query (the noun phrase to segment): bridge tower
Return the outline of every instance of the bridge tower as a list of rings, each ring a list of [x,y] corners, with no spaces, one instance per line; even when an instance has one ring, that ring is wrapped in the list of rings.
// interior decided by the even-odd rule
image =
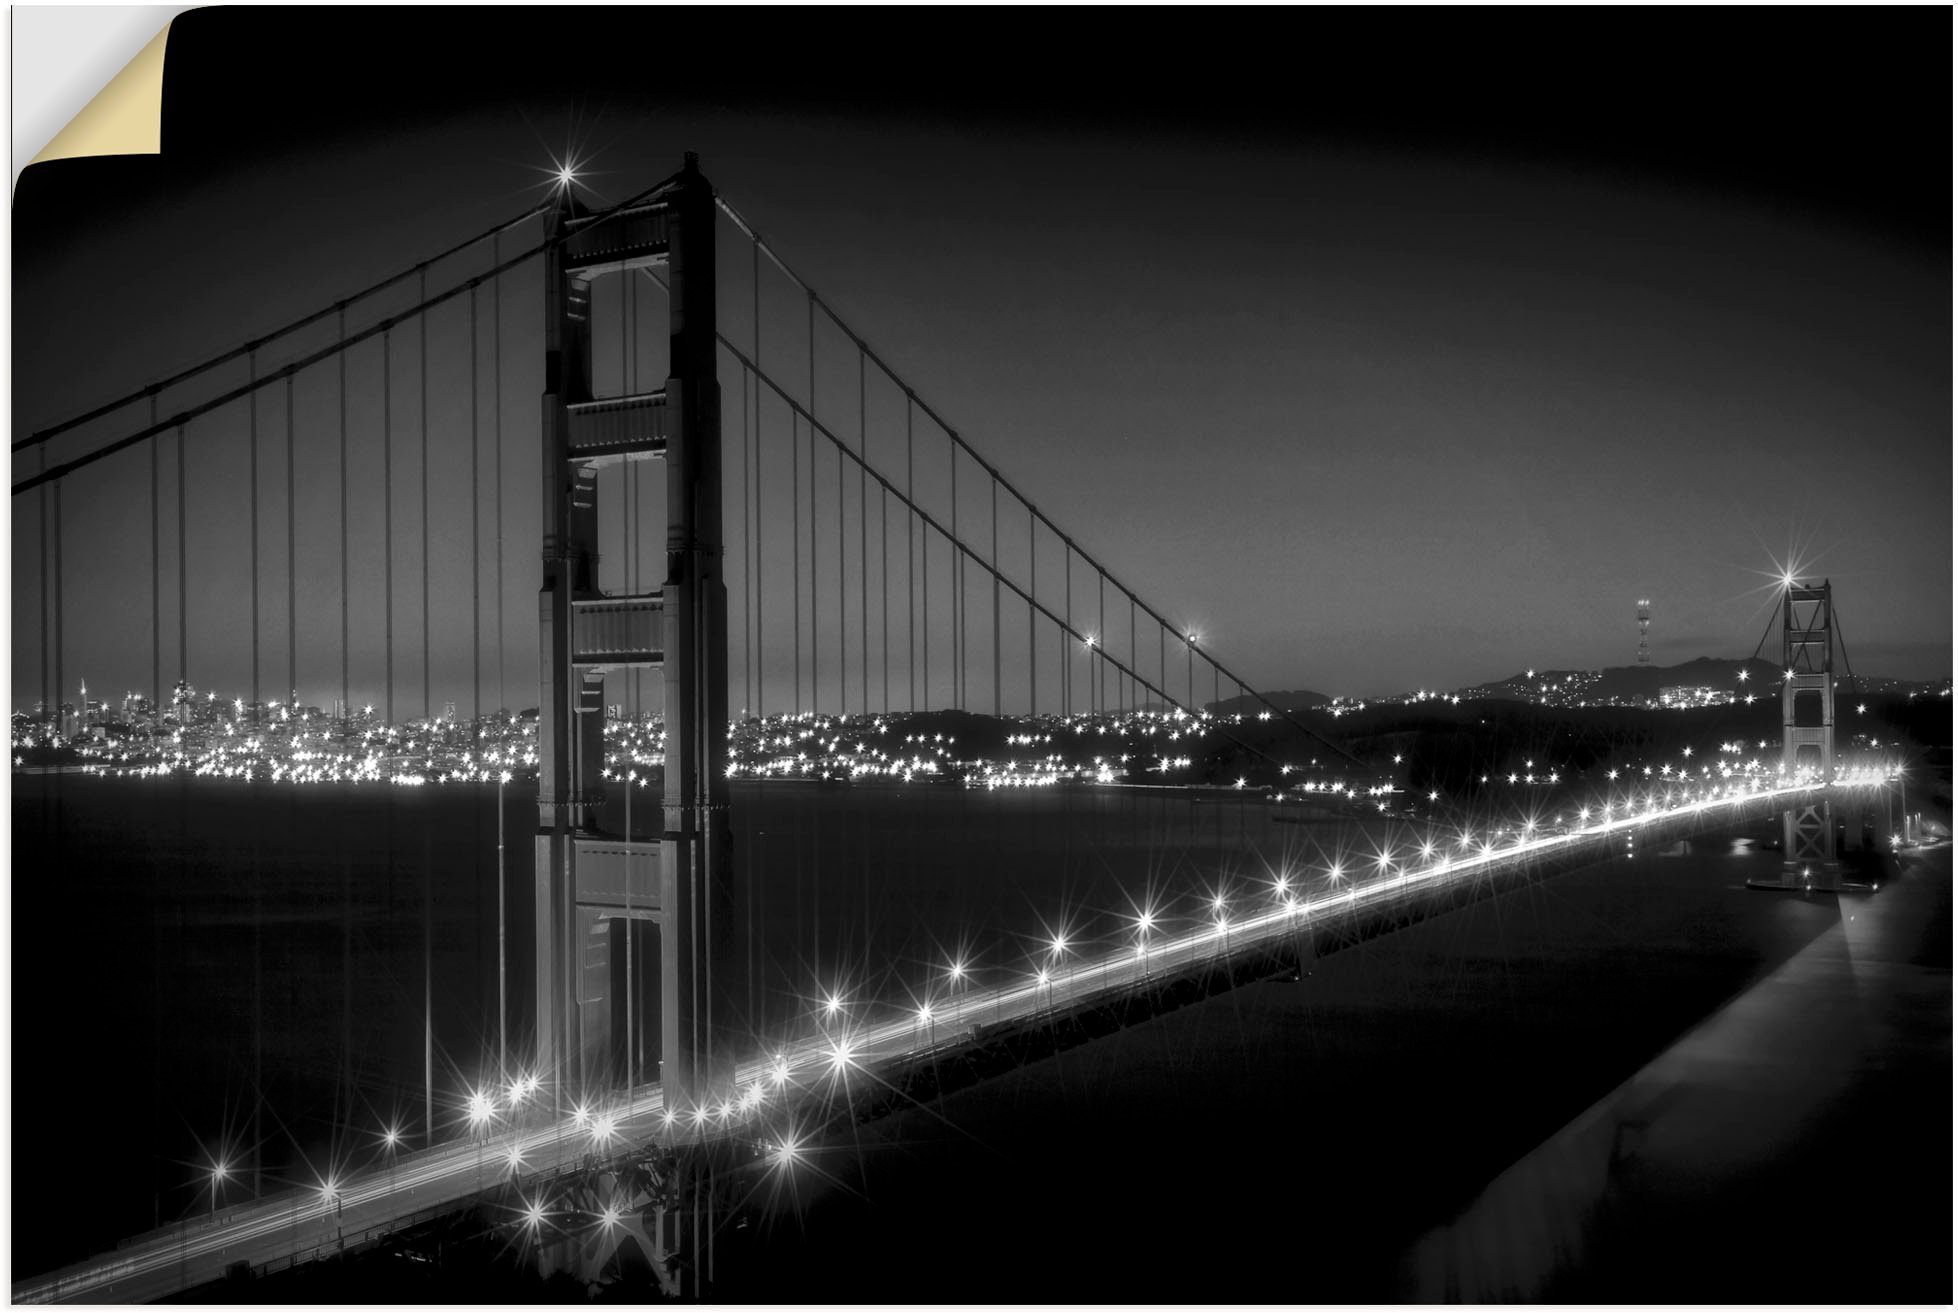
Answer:
[[[682,173],[641,202],[596,216],[584,213],[567,191],[550,220],[544,265],[543,580],[540,592],[539,813],[535,875],[535,1018],[538,1060],[561,1103],[658,1078],[670,1108],[724,1094],[733,1081],[737,904],[727,803],[726,610],[723,564],[720,401],[717,368],[713,189],[689,153]],[[602,829],[605,672],[634,667],[662,669],[666,739],[662,833],[656,841]],[[662,265],[668,270],[671,333],[669,377],[659,392],[599,398],[592,393],[592,282]],[[600,536],[596,489],[601,466],[631,460],[665,460],[667,479],[667,574],[660,592],[607,596],[596,586]],[[658,1070],[639,1054],[638,1035],[624,1035],[623,977],[614,972],[614,941],[648,921],[657,925],[657,953],[643,953],[643,978],[658,981]]]
[[[1835,780],[1836,758],[1833,739],[1834,645],[1831,586],[1827,579],[1818,585],[1790,581],[1783,597],[1784,724],[1782,769],[1791,779],[1808,772],[1824,787]],[[1826,789],[1821,796],[1789,805],[1783,813],[1783,869],[1780,881],[1756,882],[1777,888],[1838,888],[1840,880],[1832,804]]]

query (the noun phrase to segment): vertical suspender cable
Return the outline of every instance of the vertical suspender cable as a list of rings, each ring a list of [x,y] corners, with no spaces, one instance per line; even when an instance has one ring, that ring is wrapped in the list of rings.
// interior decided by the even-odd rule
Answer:
[[[869,715],[868,636],[867,501],[867,390],[864,355],[859,349],[859,504],[860,652],[863,714]],[[839,477],[842,468],[839,459]]]
[[[751,556],[753,567],[753,616],[755,691],[753,704],[759,742],[766,746],[763,606],[763,567],[762,554],[764,523],[761,498],[764,458],[763,435],[763,400],[758,376],[752,379],[754,412],[753,533]],[[759,1019],[764,997],[762,986],[762,955],[759,950],[757,927],[759,897],[751,894],[746,901],[748,959],[750,967],[746,983],[749,1013]],[[756,372],[760,369],[761,276],[759,237],[751,240],[752,349]],[[740,845],[748,863],[749,888],[753,891],[754,844]]]
[[[764,585],[762,556],[764,527],[761,497],[764,463],[763,430],[763,402],[759,380],[754,379],[754,449],[753,488],[754,508],[752,557],[754,573],[753,589],[755,664],[755,690],[754,713],[759,723],[765,719],[766,683],[764,661],[763,591]]]
[[[492,329],[492,407],[493,479],[495,486],[496,547],[494,581],[497,633],[498,711],[507,707],[504,653],[503,520],[502,442],[501,437],[501,335],[500,286],[502,274],[498,274],[490,280]],[[493,267],[501,267],[499,232],[493,240]]]
[[[1069,636],[1073,631],[1071,595],[1072,591],[1072,545],[1063,539],[1064,609],[1067,631],[1058,636],[1062,657],[1061,666],[1062,708],[1064,717],[1071,715],[1072,656]]]
[[[341,643],[342,673],[341,690],[341,734],[345,734],[350,714],[350,671],[348,485],[347,410],[345,332],[345,311],[343,302],[338,312],[338,336],[343,346],[336,356],[338,371],[340,574]]]
[[[794,661],[793,665],[794,695],[791,702],[791,715],[801,711],[801,615],[802,611],[801,538],[800,444],[799,419],[791,412],[790,450],[792,467],[792,597]]]
[[[741,373],[742,426],[741,431],[741,481],[739,485],[742,510],[743,576],[742,604],[743,614],[743,666],[744,682],[743,719],[752,714],[755,706],[753,656],[754,639],[750,599],[753,592],[753,555],[750,543],[750,508],[748,491],[750,476],[750,415],[749,400],[750,378],[744,366]]]
[[[41,544],[40,561],[40,662],[43,728],[50,736],[60,729],[59,702],[54,690],[50,644],[52,632],[50,623],[51,607],[50,581],[51,573],[51,499],[50,484],[43,483],[38,494]],[[45,445],[37,450],[39,470],[46,470],[47,450]]]
[[[764,634],[762,624],[762,564],[761,557],[763,526],[761,491],[763,456],[762,401],[759,377],[752,379],[754,394],[754,448],[753,495],[754,517],[753,560],[754,577],[753,594],[755,683],[754,712],[758,722],[765,718],[765,671],[763,665]],[[752,355],[756,371],[760,370],[761,274],[759,237],[751,237]]]
[[[915,546],[917,517],[915,511],[913,418],[915,409],[908,389],[906,395],[906,495],[907,545],[906,572],[907,596],[907,673],[909,692],[908,710],[918,711],[918,669],[916,640],[917,592],[913,584],[915,568]]]
[[[880,619],[882,630],[882,656],[881,665],[883,688],[881,707],[886,716],[890,711],[890,682],[889,663],[890,655],[889,560],[888,527],[889,523],[888,486],[880,483]]]
[[[1029,512],[1029,589],[1029,714],[1034,717],[1038,714],[1037,697],[1036,613],[1034,599],[1037,595],[1037,552],[1036,533],[1037,519]]]
[[[847,572],[845,537],[846,521],[844,507],[845,463],[840,449],[837,453],[838,495],[837,505],[838,531],[838,577],[837,600],[839,620],[838,631],[838,647],[839,715],[847,714]]]
[[[432,718],[431,691],[431,659],[429,607],[430,593],[429,530],[429,440],[427,409],[427,329],[428,311],[424,309],[417,314],[418,333],[419,421],[421,524],[421,612],[423,653],[422,688],[425,720]],[[427,269],[424,264],[420,275],[419,288],[421,300],[427,302]]]
[[[392,497],[391,356],[391,328],[382,333],[383,392],[382,403],[384,517],[383,551],[384,575],[384,634],[385,716],[390,735],[394,725],[394,702],[392,624],[393,613]]]
[[[287,560],[288,567],[287,624],[288,677],[286,693],[289,715],[297,713],[296,580],[296,510],[294,461],[296,457],[294,379],[288,374],[285,385],[286,489]]]
[[[958,449],[954,443],[949,448],[951,496],[951,533],[948,542],[951,552],[951,577],[956,599],[951,618],[953,635],[952,705],[957,709],[965,710],[965,678],[964,671],[965,637],[963,630],[965,602],[962,574],[963,559],[958,547],[960,539],[958,527],[959,503],[957,483]]]
[[[61,517],[62,481],[55,480],[51,500],[52,512],[52,579],[54,624],[53,659],[56,720],[61,723],[60,708],[63,693],[63,632],[64,612],[62,578],[62,538]],[[78,708],[79,720],[86,721],[86,708],[85,703]],[[60,725],[65,733],[65,724]]]
[[[811,696],[810,709],[813,714],[820,714],[820,566],[818,557],[815,424],[812,407],[811,417],[807,429],[809,449],[808,478],[809,503],[808,518],[809,531],[810,595],[809,599]]]
[[[178,648],[180,681],[188,684],[187,627],[187,547],[185,505],[185,426],[180,423],[177,427],[176,455],[177,459],[178,602],[179,638]]]
[[[921,573],[921,624],[923,706],[926,711],[930,709],[931,695],[929,654],[930,642],[929,593],[930,572],[929,567],[929,552],[930,536],[927,532],[919,546],[919,562]],[[907,434],[909,439],[911,424],[910,407],[912,402],[907,398]],[[954,662],[954,695],[956,695],[956,662]],[[917,519],[915,512],[911,517],[914,525]]]
[[[808,402],[809,432],[809,500],[810,624],[811,711],[820,714],[820,612],[819,605],[820,573],[817,549],[817,485],[815,429],[816,419],[816,359],[814,299],[812,292],[807,300],[809,385]]]
[[[991,479],[992,519],[991,568],[993,576],[993,639],[994,693],[993,712],[996,717],[1003,715],[1001,672],[1002,654],[1000,626],[1001,622],[1001,595],[999,571],[998,530],[998,478]]]
[[[837,599],[839,623],[838,628],[838,647],[839,715],[847,715],[847,604],[846,519],[844,503],[845,465],[843,449],[839,448],[837,452],[838,497],[837,502],[838,555],[837,562],[838,578]]]
[[[154,723],[160,726],[162,713],[161,688],[160,554],[159,547],[159,443],[149,444],[150,466],[150,489],[152,613],[152,689],[151,712]],[[150,425],[156,424],[157,394],[152,392],[149,399]]]
[[[636,720],[637,666],[624,668],[624,759],[626,862],[624,936],[625,1014],[625,1083],[629,1090],[635,1081],[636,1036],[633,1029],[632,917],[632,883],[636,865],[633,850],[632,804],[634,765],[632,735]],[[620,464],[621,518],[621,594],[630,595],[633,591],[636,558],[633,529],[636,507],[634,492],[635,463],[629,454]],[[620,295],[621,393],[629,395],[635,390],[631,384],[632,364],[631,324],[635,279],[621,279]]]
[[[472,741],[480,743],[482,710],[481,641],[480,479],[479,352],[479,317],[478,288],[470,288],[470,444],[472,621],[471,640],[472,674]]]
[[[261,700],[260,671],[258,520],[258,392],[254,390],[248,400],[248,458],[250,557],[251,695],[251,716],[254,724],[258,723]],[[256,381],[256,350],[248,352],[248,371],[252,382]]]

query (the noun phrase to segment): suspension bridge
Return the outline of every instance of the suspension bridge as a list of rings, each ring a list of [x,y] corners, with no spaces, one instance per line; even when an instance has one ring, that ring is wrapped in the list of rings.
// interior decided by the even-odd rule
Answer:
[[[262,1077],[255,1071],[250,1133],[211,1143],[197,1169],[204,1206],[106,1253],[13,1285],[16,1300],[146,1299],[350,1250],[484,1197],[542,1261],[589,1268],[637,1244],[675,1294],[712,1290],[727,1180],[742,1173],[792,1172],[809,1136],[961,1052],[1043,1049],[1083,1009],[1298,969],[1321,950],[1635,844],[1774,815],[1785,818],[1788,888],[1833,885],[1836,800],[1891,784],[1882,762],[1840,771],[1833,736],[1832,595],[1791,580],[1784,606],[1785,738],[1587,776],[1529,762],[1530,807],[1498,816],[1414,788],[1400,758],[1369,760],[1246,684],[1173,607],[1146,598],[1038,507],[778,254],[690,159],[681,171],[615,205],[586,205],[568,180],[549,200],[268,334],[15,441],[16,597],[38,608],[38,705],[15,716],[16,770],[148,779],[230,778],[263,793],[326,784],[475,789],[497,803],[494,1004],[466,1054],[436,1041],[432,879],[422,882],[421,1077],[403,1112],[368,1118],[374,1099],[335,1077],[332,1150],[302,1173],[267,1172]],[[786,781],[905,791],[952,812],[1013,790],[1111,797],[1147,830],[1174,793],[1208,808],[1180,837],[1085,833],[1081,856],[1142,880],[963,927],[879,925],[878,895],[965,860],[930,834],[894,850],[888,818],[857,819],[848,859],[824,861],[801,822],[777,845],[740,817]],[[127,692],[119,709],[64,694],[83,663]],[[536,617],[505,615],[511,593],[535,595]],[[534,670],[536,710],[509,710]],[[339,1020],[352,1046],[351,984]]]

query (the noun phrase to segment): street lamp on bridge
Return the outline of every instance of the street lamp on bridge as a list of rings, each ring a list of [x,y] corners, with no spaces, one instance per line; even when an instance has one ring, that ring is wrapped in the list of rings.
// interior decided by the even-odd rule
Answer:
[[[402,1134],[398,1126],[390,1126],[383,1132],[382,1141],[389,1165],[389,1193],[391,1201],[395,1193],[397,1152],[402,1142]]]

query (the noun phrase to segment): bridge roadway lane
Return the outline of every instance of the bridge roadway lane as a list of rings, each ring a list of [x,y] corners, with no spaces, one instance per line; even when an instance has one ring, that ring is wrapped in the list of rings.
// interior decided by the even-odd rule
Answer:
[[[943,1049],[959,1048],[977,1029],[1072,1007],[1219,956],[1277,941],[1311,924],[1361,911],[1386,910],[1450,883],[1498,874],[1528,859],[1598,845],[1609,856],[1609,840],[1627,831],[1726,822],[1736,811],[1813,789],[1813,785],[1759,789],[1642,813],[1497,849],[1481,848],[1337,889],[1086,961],[1055,963],[1045,984],[1036,978],[948,999],[930,1017],[911,1012],[860,1026],[839,1025],[737,1068],[738,1096],[715,1108],[666,1110],[660,1086],[648,1085],[592,1114],[614,1121],[609,1140],[566,1116],[532,1125],[519,1124],[478,1139],[459,1140],[362,1169],[338,1187],[333,1202],[318,1187],[292,1190],[129,1241],[116,1251],[13,1286],[14,1302],[143,1302],[214,1280],[239,1260],[258,1267],[331,1255],[424,1215],[442,1211],[505,1179],[515,1149],[526,1177],[578,1166],[590,1152],[617,1151],[652,1139],[744,1133],[771,1099]]]

